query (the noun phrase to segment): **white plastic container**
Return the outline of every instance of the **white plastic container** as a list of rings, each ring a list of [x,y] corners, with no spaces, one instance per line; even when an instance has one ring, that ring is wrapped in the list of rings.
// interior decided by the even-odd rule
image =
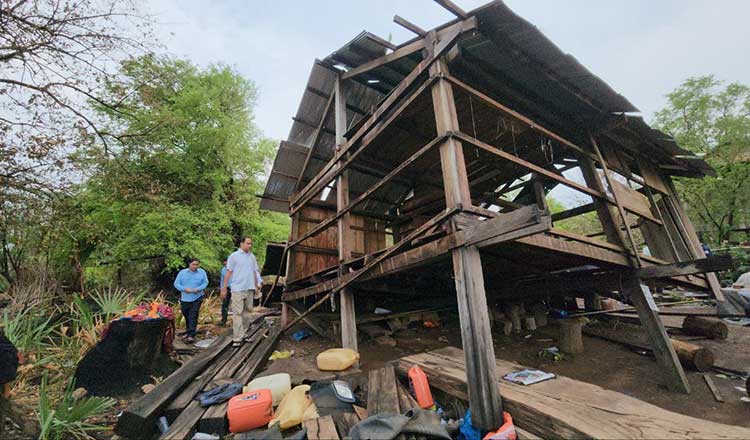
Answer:
[[[281,373],[257,378],[251,381],[248,385],[243,388],[243,392],[247,392],[262,389],[270,389],[272,394],[273,406],[277,406],[288,392],[289,393],[291,389],[291,382],[290,375],[286,373]]]

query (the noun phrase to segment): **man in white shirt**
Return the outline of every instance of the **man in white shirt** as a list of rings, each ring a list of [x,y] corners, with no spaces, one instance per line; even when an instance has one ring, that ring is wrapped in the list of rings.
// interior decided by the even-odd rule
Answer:
[[[249,251],[252,247],[252,237],[243,237],[239,244],[239,249],[230,255],[227,261],[227,270],[223,280],[223,286],[221,290],[221,298],[224,299],[227,295],[227,287],[231,288],[232,295],[231,300],[231,309],[233,313],[233,343],[235,347],[241,345],[247,329],[253,308],[253,299],[261,297],[261,288],[262,280],[256,257]]]

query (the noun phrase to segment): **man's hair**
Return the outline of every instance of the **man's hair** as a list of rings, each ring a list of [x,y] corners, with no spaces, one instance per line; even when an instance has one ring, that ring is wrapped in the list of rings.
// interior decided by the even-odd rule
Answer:
[[[188,261],[188,264],[190,264],[194,262],[196,262],[200,263],[200,260],[197,258],[190,258],[186,261]]]
[[[242,236],[238,241],[238,245],[244,242],[245,240],[250,239],[251,241],[253,240],[252,237],[248,236]]]

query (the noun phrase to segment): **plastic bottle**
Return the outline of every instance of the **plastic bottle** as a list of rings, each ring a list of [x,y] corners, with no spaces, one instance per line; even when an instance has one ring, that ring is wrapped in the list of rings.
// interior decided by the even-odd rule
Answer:
[[[244,388],[244,392],[247,392],[259,389],[267,389],[271,390],[273,401],[273,405],[276,407],[291,389],[291,379],[289,374],[285,373],[271,375],[257,378],[253,380]]]
[[[411,389],[420,408],[425,409],[430,409],[434,408],[434,401],[429,386],[428,380],[426,375],[420,367],[415,365],[408,370],[408,376]]]
[[[169,429],[169,425],[166,417],[165,416],[161,416],[158,420],[157,425],[159,429],[162,434],[166,433]]]

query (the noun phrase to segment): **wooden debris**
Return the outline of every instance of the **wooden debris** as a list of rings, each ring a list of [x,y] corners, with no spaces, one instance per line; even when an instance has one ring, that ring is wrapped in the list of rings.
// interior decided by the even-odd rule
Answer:
[[[588,320],[585,318],[573,318],[559,321],[560,327],[560,336],[559,347],[562,352],[575,354],[584,352],[582,333],[582,328]]]
[[[396,379],[393,365],[388,365],[384,367],[376,370],[370,370],[369,375],[367,405],[367,411],[370,416],[382,413],[391,413],[400,414],[399,400],[396,385]]]
[[[400,411],[400,415],[411,409],[420,407],[415,399],[402,383],[397,379],[397,392],[399,403]]]
[[[719,402],[723,403],[724,401],[720,394],[719,393],[712,379],[709,375],[704,373],[703,375],[702,373],[703,378],[707,385],[709,389],[712,393],[716,401]]]
[[[337,440],[340,438],[337,432],[336,426],[331,415],[320,417],[320,418],[307,420],[302,424],[307,430],[307,438],[310,440]]]
[[[681,363],[691,367],[698,371],[703,372],[711,370],[714,364],[714,355],[710,349],[694,344],[687,342],[671,339],[672,344]]]
[[[534,435],[544,438],[658,438],[664,439],[691,438],[735,439],[750,438],[750,429],[703,420],[672,412],[623,394],[563,376],[558,376],[554,379],[527,386],[501,381],[504,406],[513,416],[515,424]],[[454,348],[445,348],[435,351],[413,355],[400,359],[396,366],[402,375],[413,365],[419,365],[429,377],[431,386],[461,399],[467,399],[466,375],[461,350]],[[496,359],[496,368],[499,376],[526,368],[520,364]]]

